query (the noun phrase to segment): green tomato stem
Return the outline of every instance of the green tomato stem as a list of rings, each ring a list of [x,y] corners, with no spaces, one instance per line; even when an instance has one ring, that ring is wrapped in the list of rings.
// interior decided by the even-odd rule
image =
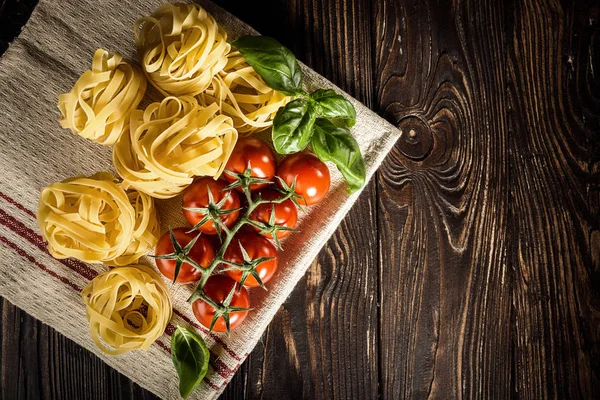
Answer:
[[[248,185],[242,185],[242,188],[248,202],[248,206],[244,214],[231,229],[227,228],[219,217],[213,220],[213,223],[219,224],[224,233],[224,239],[218,252],[209,266],[201,269],[202,273],[202,277],[197,286],[188,300],[188,302],[193,302],[202,297],[203,288],[207,281],[219,265],[223,263],[227,263],[224,256],[231,242],[239,230],[246,224],[253,225],[250,219],[250,215],[259,205],[269,203],[281,203],[293,196],[294,192],[290,191],[286,192],[281,198],[270,200],[263,199],[253,200],[251,192]]]

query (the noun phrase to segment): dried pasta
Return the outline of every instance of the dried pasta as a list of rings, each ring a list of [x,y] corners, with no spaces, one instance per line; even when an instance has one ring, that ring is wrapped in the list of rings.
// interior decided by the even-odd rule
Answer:
[[[259,75],[245,60],[241,53],[236,51],[227,54],[228,62],[224,70],[214,77],[210,87],[204,92],[198,95],[200,103],[205,106],[216,102],[224,114],[232,117],[234,126],[240,134],[249,134],[266,129],[272,125],[272,121],[278,109],[286,104],[291,98],[270,88]]]
[[[174,4],[166,3],[154,11],[151,16],[137,19],[134,29],[135,39],[142,67],[152,85],[158,89],[165,96],[197,95],[209,86],[213,77],[224,68],[227,63],[226,55],[230,49],[225,31],[220,28],[212,16],[197,4]]]
[[[133,233],[133,239],[124,254],[118,257],[113,261],[104,263],[108,265],[118,265],[122,266],[134,263],[156,245],[160,236],[160,224],[157,212],[152,198],[146,194],[135,190],[129,190],[127,193],[130,203],[133,207],[135,216],[135,225]]]
[[[170,198],[184,190],[192,181],[194,176],[210,176],[216,178],[220,176],[237,140],[237,131],[233,127],[231,117],[218,114],[219,108],[215,103],[207,107],[200,106],[195,98],[190,96],[166,97],[162,102],[152,103],[143,111],[138,110],[131,114],[129,134],[124,134],[116,144],[113,150],[113,160],[116,170],[123,180],[124,187],[131,187],[157,198]]]
[[[83,137],[105,145],[111,145],[117,140],[126,127],[130,113],[136,108],[144,96],[147,84],[145,78],[139,68],[124,61],[119,54],[115,52],[111,57],[106,50],[98,49],[93,56],[92,69],[87,71],[79,78],[70,92],[59,96],[58,104],[61,114],[60,125]]]
[[[90,326],[91,337],[97,346],[106,353],[113,355],[119,354],[138,349],[147,350],[163,333],[172,315],[172,304],[168,289],[160,277],[149,268],[141,265],[131,265],[112,269],[94,278],[82,292],[82,298],[86,306],[86,313]]]
[[[48,243],[48,250],[52,256],[58,259],[73,257],[86,262],[114,265],[137,261],[140,256],[157,242],[158,230],[158,221],[152,199],[131,193],[127,194],[123,188],[115,182],[116,178],[111,173],[98,173],[90,177],[76,177],[52,184],[42,190],[37,213],[37,220],[43,237]]]

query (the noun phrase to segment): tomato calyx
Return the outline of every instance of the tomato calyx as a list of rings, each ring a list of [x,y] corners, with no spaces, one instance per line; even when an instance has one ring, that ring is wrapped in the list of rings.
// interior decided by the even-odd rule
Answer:
[[[282,189],[276,190],[281,193],[291,200],[298,209],[304,212],[304,208],[298,200],[301,200],[305,205],[306,203],[304,197],[296,192],[297,176],[294,179],[291,185],[288,185],[280,176],[276,176]]]
[[[268,203],[272,203],[272,207],[268,222],[266,223],[250,219],[248,220],[248,224],[255,227],[259,229],[259,234],[264,235],[270,235],[274,242],[277,249],[280,250],[282,247],[279,238],[277,234],[278,231],[285,231],[296,232],[297,230],[292,228],[281,225],[276,224],[276,216],[275,203],[280,203],[288,199],[285,196],[278,200],[262,200],[259,193],[259,196],[256,201],[256,204]]]
[[[199,298],[207,303],[214,308],[215,312],[213,317],[209,328],[209,332],[212,332],[213,328],[220,317],[223,317],[226,326],[227,334],[231,333],[230,332],[230,313],[248,311],[252,308],[238,307],[230,305],[231,302],[235,293],[236,287],[238,285],[234,285],[224,301],[221,304],[215,301],[209,296],[205,293],[200,294]]]
[[[187,232],[190,233],[198,229],[209,221],[213,222],[218,235],[220,236],[223,230],[227,232],[228,229],[221,217],[241,210],[241,208],[228,209],[224,209],[224,206],[231,194],[228,192],[219,202],[215,202],[212,192],[209,188],[207,188],[208,202],[209,203],[207,207],[185,207],[182,209],[189,211],[199,213],[205,216]],[[227,191],[227,187],[222,190]]]
[[[179,274],[182,264],[186,262],[202,272],[204,268],[189,256],[192,249],[201,235],[201,231],[186,245],[182,247],[176,238],[173,230],[169,227],[170,238],[174,250],[172,253],[160,255],[148,255],[152,258],[157,259],[173,260],[176,261],[174,272],[173,283],[175,283]]]
[[[224,173],[231,177],[235,179],[232,183],[222,190],[231,190],[240,187],[245,193],[250,191],[250,185],[255,184],[255,185],[266,184],[268,185],[273,183],[272,181],[263,178],[259,178],[252,176],[252,169],[251,164],[249,161],[247,168],[243,173],[238,173],[231,171],[225,169]]]
[[[223,272],[233,270],[238,270],[243,272],[239,282],[239,287],[238,292],[242,288],[246,280],[250,275],[254,278],[261,288],[266,289],[258,271],[256,269],[261,263],[274,260],[277,258],[271,257],[261,257],[254,259],[251,258],[239,240],[238,243],[243,259],[243,264],[234,263],[225,259],[221,262],[229,266],[222,270]]]

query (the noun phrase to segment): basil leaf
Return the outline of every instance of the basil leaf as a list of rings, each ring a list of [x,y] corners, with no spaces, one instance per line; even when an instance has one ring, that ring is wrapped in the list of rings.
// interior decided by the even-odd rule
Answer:
[[[319,116],[334,119],[342,119],[348,127],[355,125],[356,121],[356,111],[352,103],[343,96],[330,89],[319,89],[310,94],[310,96],[319,106]]]
[[[366,176],[366,172],[363,158],[357,142],[346,128],[336,126],[331,122],[322,118],[318,118],[315,123],[314,128],[314,133],[311,141],[311,145],[314,152],[322,161],[330,161],[334,163],[345,179],[349,187],[349,193],[352,193],[360,189],[365,184]]]
[[[244,57],[250,66],[262,77],[269,87],[287,95],[294,95],[302,93],[302,72],[294,55],[291,51],[274,39],[266,36],[245,36],[236,40],[231,43]]]
[[[288,103],[286,106],[279,109],[273,121],[272,138],[275,149],[279,154],[288,154],[295,153],[304,149],[310,141],[314,128],[314,124],[316,117],[316,110],[313,104],[303,98],[299,98]]]
[[[178,326],[171,338],[171,347],[172,359],[180,379],[179,388],[180,394],[184,399],[191,394],[199,385],[207,372],[210,355],[208,348],[201,337],[195,332],[184,327]]]

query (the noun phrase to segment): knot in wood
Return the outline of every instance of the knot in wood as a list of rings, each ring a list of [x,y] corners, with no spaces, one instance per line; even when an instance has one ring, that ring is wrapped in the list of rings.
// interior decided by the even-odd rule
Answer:
[[[398,124],[401,134],[396,144],[396,146],[403,155],[413,160],[422,160],[429,155],[433,146],[433,135],[428,123],[419,116],[410,115],[401,119]]]

